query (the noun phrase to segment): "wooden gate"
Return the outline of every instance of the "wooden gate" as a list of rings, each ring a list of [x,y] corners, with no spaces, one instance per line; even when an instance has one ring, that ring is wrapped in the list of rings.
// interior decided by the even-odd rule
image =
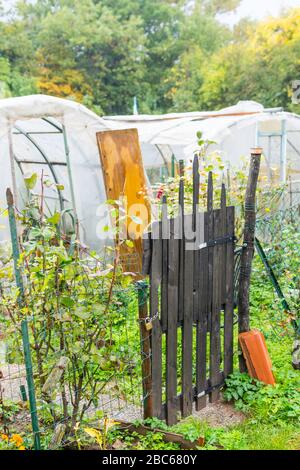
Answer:
[[[193,199],[192,214],[184,215],[184,182],[182,177],[179,189],[179,206],[181,213],[175,218],[168,218],[167,199],[163,196],[161,221],[153,224],[151,230],[144,239],[144,256],[143,265],[144,273],[149,275],[149,317],[141,316],[143,347],[146,352],[144,371],[151,372],[145,383],[145,414],[167,420],[168,425],[176,423],[179,411],[184,418],[192,413],[193,401],[198,411],[206,405],[208,395],[211,402],[216,401],[225,378],[233,371],[233,321],[234,253],[235,244],[234,227],[234,207],[226,205],[226,189],[222,184],[219,208],[214,208],[212,173],[209,174],[207,192],[207,209],[205,213],[198,210],[199,192],[199,177],[198,158],[195,157],[193,165]],[[191,236],[190,225],[195,233]]]

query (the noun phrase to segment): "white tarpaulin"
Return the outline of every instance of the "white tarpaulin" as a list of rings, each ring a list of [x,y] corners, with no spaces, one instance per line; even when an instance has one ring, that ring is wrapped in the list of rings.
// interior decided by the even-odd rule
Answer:
[[[300,179],[300,117],[295,114],[284,112],[280,108],[266,109],[260,104],[252,101],[241,101],[236,105],[214,112],[175,113],[156,116],[150,115],[118,116],[110,116],[104,118],[106,122],[119,124],[124,127],[137,127],[141,143],[145,167],[148,172],[154,167],[165,167],[165,161],[170,162],[172,154],[178,159],[182,158],[188,161],[192,159],[194,152],[198,150],[197,132],[201,131],[204,139],[212,140],[216,143],[210,146],[210,150],[217,150],[221,155],[224,161],[233,166],[240,166],[243,157],[248,157],[251,147],[259,146],[263,147],[264,159],[261,166],[270,179],[281,178],[282,182],[289,173],[293,179]]]
[[[24,175],[34,172],[53,183],[50,187],[45,189],[46,203],[51,210],[60,209],[73,209],[73,198],[79,223],[81,240],[93,249],[99,247],[99,241],[96,236],[96,229],[98,221],[96,214],[97,207],[106,200],[106,197],[95,132],[118,127],[117,123],[110,124],[87,109],[83,106],[71,101],[42,95],[35,95],[23,97],[0,100],[0,211],[6,207],[5,193],[7,187],[11,187],[14,191],[17,206],[21,209],[26,197],[26,190],[23,179]],[[0,224],[0,239],[7,239],[7,217],[1,217]],[[42,185],[38,182],[34,190],[39,193]],[[70,184],[70,174],[73,184]]]

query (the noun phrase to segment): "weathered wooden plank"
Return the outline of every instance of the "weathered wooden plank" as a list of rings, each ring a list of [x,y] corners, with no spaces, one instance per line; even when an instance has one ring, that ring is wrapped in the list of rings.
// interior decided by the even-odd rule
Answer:
[[[143,246],[142,267],[142,274],[146,276],[150,274],[151,260],[151,234],[150,232],[146,232],[143,236],[143,241],[142,239]]]
[[[207,197],[207,241],[212,241],[214,234],[214,227],[213,204],[213,187],[212,174],[210,171],[208,176]],[[207,322],[208,326],[208,331],[212,330],[211,329],[211,319],[212,303],[213,281],[213,261],[214,251],[213,247],[208,247],[208,274],[207,297],[207,310],[208,318]]]
[[[179,189],[179,201],[178,199],[179,207],[178,221],[179,227],[179,234],[180,238],[179,247],[179,287],[178,310],[178,320],[181,321],[183,320],[184,310],[184,263],[185,251],[184,228],[184,179],[183,181],[184,173],[184,161],[180,159],[179,164],[179,172],[180,176]]]
[[[166,431],[159,429],[153,429],[152,427],[141,424],[137,424],[131,423],[118,419],[118,427],[125,430],[130,433],[137,433],[143,435],[147,435],[150,433],[160,433],[164,441],[179,444],[181,448],[185,450],[190,449],[198,450],[196,448],[203,446],[205,442],[204,437],[200,437],[195,441],[191,441],[184,439],[182,435]]]
[[[223,316],[225,315],[226,291],[226,258],[227,242],[226,219],[226,190],[225,185],[223,182],[221,188],[220,213],[220,228],[219,237],[224,241],[219,245],[220,257],[220,263],[219,267],[220,279],[220,308]],[[220,341],[220,356],[219,363],[221,369],[224,365],[224,342]],[[221,324],[221,318],[220,321]]]
[[[220,266],[221,272],[221,305],[225,306],[226,298],[226,242],[220,246],[221,256],[221,268]],[[220,204],[221,212],[221,232],[220,237],[227,237],[226,226],[226,191],[225,184],[222,184],[221,191],[221,206]]]
[[[166,331],[167,327],[168,303],[168,241],[170,234],[170,225],[168,217],[168,213],[167,200],[166,196],[163,196],[162,201],[162,256],[162,271],[161,294],[161,323],[162,331]]]
[[[184,260],[184,310],[182,335],[182,413],[183,417],[189,416],[192,412],[192,404],[193,402],[192,389],[193,353],[193,340],[193,286],[194,250],[186,250]]]
[[[193,163],[193,219],[193,231],[195,232],[200,230],[198,223],[200,220],[198,216],[199,212],[198,203],[199,205],[199,188],[200,182],[199,167],[199,163],[198,156],[195,155]],[[193,262],[194,266],[193,287],[193,317],[195,323],[198,319],[199,313],[199,276],[200,270],[199,261],[200,251],[198,248],[194,250],[194,258]],[[196,240],[197,242],[197,234],[196,236]]]
[[[206,369],[207,357],[206,353],[207,347],[207,330],[208,308],[208,248],[199,249],[199,266],[200,270],[199,287],[199,316],[196,325],[196,391],[197,395],[196,404],[196,408],[198,411],[205,407],[207,399],[206,400],[205,390],[207,382],[206,373]],[[204,213],[204,240],[208,241],[208,214]]]
[[[212,248],[214,249],[213,260],[213,278],[212,301],[211,322],[210,345],[210,383],[213,388],[216,385],[220,382],[220,321],[221,297],[221,272],[220,268],[222,259],[222,245],[217,244]],[[221,210],[213,210],[214,226],[214,239],[215,239],[220,237],[222,228],[221,223]],[[219,390],[213,390],[210,395],[210,401],[213,402],[217,400],[219,396]]]
[[[152,326],[152,330],[149,330],[149,335],[151,331],[152,375],[152,404],[153,416],[160,417],[162,402],[162,334],[159,307],[160,302],[159,298],[160,292],[160,287],[162,276],[162,250],[161,227],[161,223],[155,222],[152,227],[152,232],[153,236],[152,243],[152,259],[150,275],[150,317]]]
[[[167,413],[167,421],[168,425],[172,425],[176,423],[177,419],[177,405],[176,401],[177,393],[177,331],[178,309],[178,279],[179,244],[179,240],[174,238],[174,219],[170,219],[170,234],[168,254],[168,315],[167,322],[166,345],[166,362],[167,366],[166,377]]]
[[[199,250],[199,316],[199,320],[204,315],[208,316],[209,307],[208,304],[208,299],[209,295],[208,288],[209,279],[208,264],[208,248],[204,247]],[[206,211],[203,215],[204,233],[204,242],[208,242],[208,214]]]
[[[142,267],[142,242],[141,235],[151,220],[151,209],[145,190],[147,186],[137,129],[119,129],[117,130],[109,130],[97,132],[96,135],[103,172],[102,171],[107,198],[113,200],[118,200],[122,195],[126,197],[128,210],[130,210],[140,204],[144,206],[144,211],[137,213],[130,213],[130,215],[136,215],[142,220],[142,224],[137,224],[129,217],[127,227],[128,235],[132,240],[134,244],[134,251],[125,244],[121,244],[121,260],[124,270],[134,272],[140,275]]]
[[[226,249],[226,300],[224,316],[224,374],[226,378],[233,370],[233,322],[234,300],[234,240],[232,243],[228,243]],[[234,207],[227,207],[227,215],[226,230],[228,235],[234,237]]]

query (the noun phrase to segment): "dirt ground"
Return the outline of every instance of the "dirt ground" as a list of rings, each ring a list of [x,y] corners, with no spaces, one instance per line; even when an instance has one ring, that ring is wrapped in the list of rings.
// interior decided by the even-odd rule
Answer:
[[[226,402],[221,398],[220,400],[212,404],[207,402],[207,406],[200,411],[193,410],[193,415],[203,421],[205,421],[212,427],[227,427],[236,425],[243,422],[245,419],[245,415],[241,412],[235,409],[233,405]]]

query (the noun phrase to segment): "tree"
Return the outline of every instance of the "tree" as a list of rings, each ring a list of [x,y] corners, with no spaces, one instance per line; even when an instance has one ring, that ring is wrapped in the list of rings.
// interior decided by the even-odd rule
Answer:
[[[200,0],[196,0],[194,7],[190,14],[181,25],[180,38],[182,53],[171,70],[168,81],[169,86],[168,95],[172,104],[172,108],[178,111],[195,110],[199,110],[202,104],[201,99],[201,89],[203,82],[204,70],[207,65],[212,54],[220,48],[231,39],[231,34],[227,27],[220,24],[215,16],[220,10],[222,3],[225,10],[225,2],[215,2],[214,8],[207,2]],[[229,9],[229,3],[234,6],[239,2],[226,2]]]
[[[255,100],[268,107],[281,106],[290,109],[297,109],[291,102],[291,83],[300,76],[300,65],[299,61],[300,47],[300,9],[295,9],[280,18],[273,18],[256,25],[254,30],[253,25],[248,24],[245,37],[240,37],[240,31],[236,40],[231,44],[216,52],[211,59],[209,65],[204,74],[204,79],[201,92],[201,100],[204,106],[211,108],[231,105],[241,99]]]
[[[25,73],[29,70],[36,84],[36,91],[74,99],[83,102],[87,102],[99,112],[112,113],[131,112],[132,98],[143,88],[143,76],[144,40],[139,18],[133,17],[123,23],[111,10],[101,3],[90,0],[42,0],[34,3],[23,2],[16,6],[16,15],[10,20],[1,22],[0,27],[5,33],[4,41],[0,47],[0,51],[9,61],[13,69]]]

